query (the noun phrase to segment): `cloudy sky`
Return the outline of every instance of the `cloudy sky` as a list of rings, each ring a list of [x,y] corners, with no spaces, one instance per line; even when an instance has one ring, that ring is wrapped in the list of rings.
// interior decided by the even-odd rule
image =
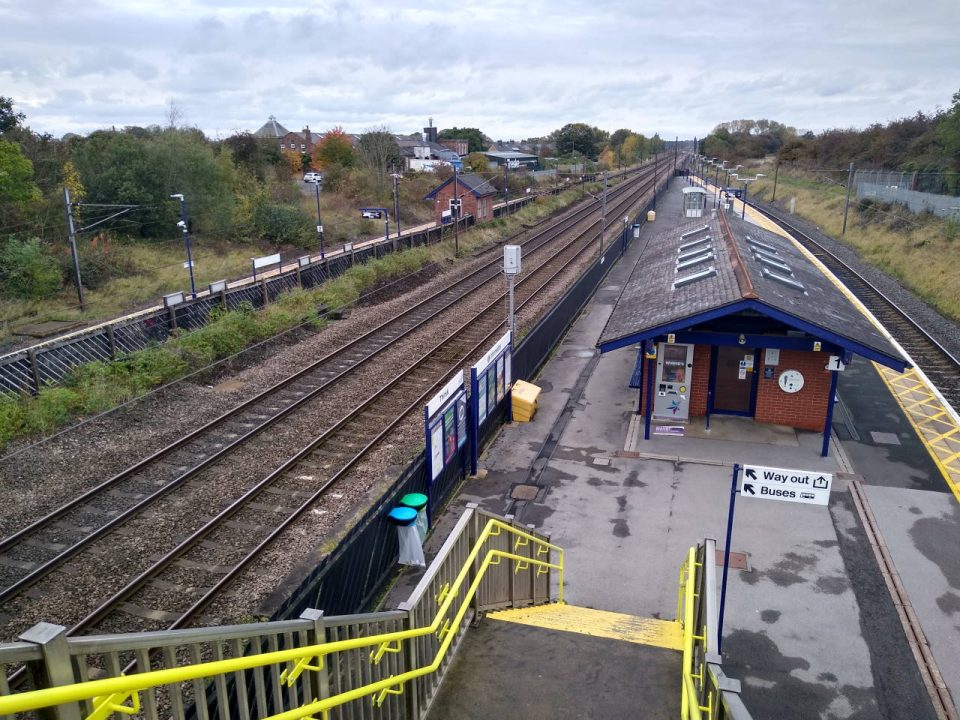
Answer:
[[[112,126],[165,124],[171,100],[181,111],[185,122],[215,137],[258,128],[271,114],[290,129],[325,130],[339,124],[352,133],[385,124],[397,133],[419,130],[431,116],[439,127],[476,126],[495,139],[539,137],[569,122],[587,122],[611,131],[620,127],[667,137],[701,137],[720,121],[767,117],[804,129],[862,126],[948,105],[960,85],[960,0],[798,0],[721,2],[698,0],[607,0],[441,3],[430,0],[303,0],[297,4],[237,0],[0,0],[0,95],[11,96],[33,129],[58,135]]]

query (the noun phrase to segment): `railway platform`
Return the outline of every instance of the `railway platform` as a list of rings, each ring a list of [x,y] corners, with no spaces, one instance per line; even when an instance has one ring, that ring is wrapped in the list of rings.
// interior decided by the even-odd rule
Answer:
[[[696,538],[714,537],[723,548],[733,463],[809,469],[836,474],[829,507],[738,498],[731,542],[731,564],[722,637],[723,670],[742,684],[741,698],[754,718],[936,718],[929,683],[960,693],[960,648],[956,619],[960,606],[960,560],[949,550],[960,542],[960,509],[927,445],[872,363],[858,359],[840,381],[830,457],[820,457],[821,434],[753,423],[749,418],[713,418],[710,431],[693,421],[683,437],[653,435],[649,441],[636,440],[637,395],[627,387],[636,352],[628,348],[599,356],[596,341],[646,241],[680,219],[680,179],[658,201],[656,222],[643,226],[640,238],[610,274],[535,381],[543,390],[534,422],[507,425],[481,459],[481,469],[441,517],[427,556],[466,502],[551,533],[551,541],[567,549],[565,596],[568,604],[644,618],[672,619],[676,612],[676,560]],[[652,647],[640,655],[622,639],[572,636],[544,625],[516,625],[488,619],[466,641],[469,652],[459,653],[435,703],[432,717],[493,717],[484,710],[502,705],[529,718],[555,717],[559,708],[570,708],[569,717],[675,717],[681,689],[676,653]],[[883,545],[905,592],[891,599],[876,552]],[[620,710],[604,706],[611,680],[627,703]],[[916,622],[909,637],[900,619],[906,602]],[[924,678],[916,658],[927,641],[930,652]],[[393,589],[396,598],[404,596],[416,573]],[[510,650],[522,635],[526,651]]]

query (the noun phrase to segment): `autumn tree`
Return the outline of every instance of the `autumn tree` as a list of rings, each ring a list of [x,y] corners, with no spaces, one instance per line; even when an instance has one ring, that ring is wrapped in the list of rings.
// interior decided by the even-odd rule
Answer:
[[[471,152],[464,160],[466,166],[473,172],[485,172],[488,168],[489,163],[486,156],[481,152]]]
[[[335,165],[346,168],[354,165],[354,152],[351,137],[338,125],[324,134],[314,148],[312,154],[313,165],[321,169],[327,169]]]

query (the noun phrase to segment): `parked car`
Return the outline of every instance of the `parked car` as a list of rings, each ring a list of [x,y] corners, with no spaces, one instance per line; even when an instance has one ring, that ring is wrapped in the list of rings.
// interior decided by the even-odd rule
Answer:
[[[303,181],[307,183],[322,183],[323,178],[321,173],[317,172],[306,172],[303,177]]]

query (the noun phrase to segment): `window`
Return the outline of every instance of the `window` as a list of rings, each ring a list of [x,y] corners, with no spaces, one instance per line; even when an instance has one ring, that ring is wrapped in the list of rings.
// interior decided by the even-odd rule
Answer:
[[[305,151],[306,147],[306,145],[304,144],[300,144],[300,149],[301,151]]]
[[[293,150],[295,149],[295,143],[290,143],[290,149]]]

